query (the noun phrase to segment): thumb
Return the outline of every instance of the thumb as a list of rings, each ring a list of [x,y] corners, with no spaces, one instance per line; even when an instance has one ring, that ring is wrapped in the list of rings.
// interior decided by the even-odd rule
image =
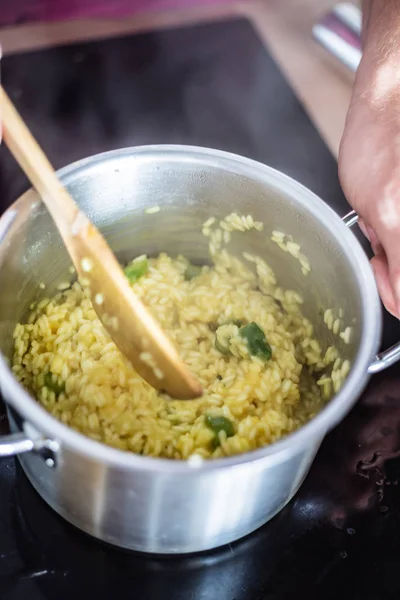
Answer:
[[[389,266],[385,252],[374,229],[363,219],[359,218],[358,224],[361,230],[369,241],[375,255],[370,262],[373,269],[376,282],[381,300],[386,308],[393,316],[397,316],[396,304],[391,285],[389,271]]]
[[[392,210],[390,214],[390,221],[386,218],[377,220],[374,227],[383,251],[379,252],[375,259],[373,267],[376,272],[383,294],[383,300],[389,311],[393,314],[400,315],[400,205],[396,210]]]
[[[397,318],[400,314],[397,309],[395,299],[393,293],[390,279],[388,262],[385,254],[383,253],[375,256],[371,261],[371,265],[373,269],[380,297],[387,311]]]

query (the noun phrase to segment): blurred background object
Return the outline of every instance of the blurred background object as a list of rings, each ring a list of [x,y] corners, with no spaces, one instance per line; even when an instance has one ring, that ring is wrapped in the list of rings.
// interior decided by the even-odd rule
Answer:
[[[181,0],[29,0],[17,0],[13,2],[0,2],[0,38],[4,54],[8,55],[100,39],[121,37],[144,31],[154,31],[165,28],[229,19],[242,16],[246,17],[274,58],[309,115],[316,128],[335,157],[337,157],[341,134],[351,93],[351,70],[344,67],[316,42],[312,28],[334,10],[341,12],[348,21],[354,20],[349,2],[344,12],[335,0]]]
[[[165,11],[190,6],[215,4],[215,0],[81,0],[77,1],[65,0],[15,0],[11,2],[2,2],[0,8],[0,25],[18,24],[36,21],[55,21],[86,18],[120,18],[142,12],[157,11]],[[232,3],[232,0],[218,0],[218,4]]]
[[[361,36],[362,14],[360,9],[356,6],[350,3],[341,3],[334,7],[332,11],[313,27],[313,33],[317,41],[350,70],[354,73],[357,69],[362,56],[361,45]]]

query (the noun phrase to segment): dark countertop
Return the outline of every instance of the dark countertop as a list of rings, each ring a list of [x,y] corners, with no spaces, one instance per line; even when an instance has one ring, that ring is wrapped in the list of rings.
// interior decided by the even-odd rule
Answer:
[[[205,555],[182,558],[158,558],[119,551],[88,538],[58,517],[36,494],[13,459],[0,460],[0,596],[2,600],[26,600],[131,597],[149,600],[281,600],[302,597],[313,599],[389,600],[400,598],[400,579],[397,571],[400,558],[400,494],[398,485],[400,438],[400,369],[394,366],[389,372],[374,377],[352,413],[326,439],[307,478],[294,500],[271,522],[241,542]],[[153,143],[183,143],[210,146],[239,153],[264,162],[296,178],[326,200],[341,215],[349,209],[338,184],[336,164],[266,50],[246,21],[234,21],[72,46],[3,58],[1,75],[5,87],[57,168],[87,155],[123,146]],[[28,184],[8,152],[3,147],[0,162],[0,206],[3,210]],[[385,346],[400,337],[399,324],[386,317]],[[3,415],[0,426],[5,431],[7,418]]]

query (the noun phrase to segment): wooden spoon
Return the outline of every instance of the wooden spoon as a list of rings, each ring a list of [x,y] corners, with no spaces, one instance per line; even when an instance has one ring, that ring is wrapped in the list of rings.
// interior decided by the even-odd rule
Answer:
[[[174,346],[131,288],[115,256],[100,233],[79,208],[58,179],[51,165],[25,124],[2,87],[0,85],[0,99],[4,141],[46,205],[60,233],[73,262],[82,285],[88,287],[94,309],[116,345],[129,360],[139,374],[156,389],[165,391],[174,399],[192,399],[202,395],[201,386],[181,360]]]

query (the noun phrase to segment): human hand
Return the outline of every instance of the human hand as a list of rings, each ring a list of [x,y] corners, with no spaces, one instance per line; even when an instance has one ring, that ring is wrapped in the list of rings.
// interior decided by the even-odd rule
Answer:
[[[400,53],[395,42],[393,50],[384,41],[387,30],[383,31],[381,22],[376,31],[370,29],[357,75],[339,154],[339,174],[342,187],[348,201],[360,217],[360,227],[370,241],[375,256],[371,262],[382,301],[389,312],[400,318],[400,79]]]
[[[365,98],[356,98],[350,108],[340,150],[339,163],[339,175],[344,192],[349,202],[360,217],[360,228],[370,241],[374,255],[371,263],[373,267],[380,296],[387,310],[396,316],[400,317],[400,125],[395,114],[395,104],[400,105],[400,98],[384,108],[372,104]]]

